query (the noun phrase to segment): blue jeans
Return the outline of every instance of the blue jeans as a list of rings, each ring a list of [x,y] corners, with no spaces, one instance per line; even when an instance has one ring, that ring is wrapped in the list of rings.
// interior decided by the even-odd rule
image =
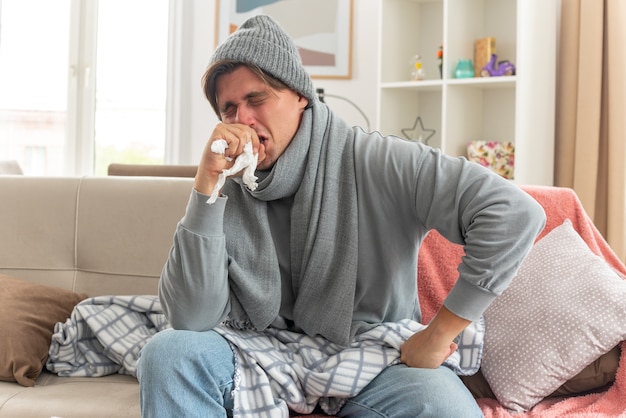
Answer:
[[[142,350],[137,370],[140,383],[140,395],[142,418],[169,417],[229,417],[233,406],[232,392],[234,385],[233,378],[235,370],[233,353],[227,341],[214,331],[200,332],[167,330],[156,334]],[[427,369],[410,368],[404,365],[396,365],[387,368],[356,396],[348,400],[337,416],[341,417],[376,418],[444,417],[483,417],[481,412],[472,396],[457,376],[449,368]]]

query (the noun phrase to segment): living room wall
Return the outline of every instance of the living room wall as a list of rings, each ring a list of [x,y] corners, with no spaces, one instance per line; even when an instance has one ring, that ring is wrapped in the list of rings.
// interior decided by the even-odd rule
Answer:
[[[178,154],[178,160],[184,164],[197,164],[209,133],[218,120],[203,95],[200,81],[215,45],[215,32],[216,0],[192,0],[178,3],[175,19],[184,23],[175,37],[180,57],[179,68],[174,69],[175,75],[173,88],[177,105],[171,126],[181,139],[177,150],[172,154]],[[379,69],[378,44],[379,38],[378,34],[380,11],[380,0],[354,0],[353,17],[352,62],[351,78],[346,80],[320,79],[313,79],[316,88],[323,88],[327,94],[341,96],[357,105],[367,117],[372,128],[374,128],[376,111],[377,93],[376,85]],[[364,116],[347,101],[328,97],[325,102],[350,124],[364,126],[366,122]]]

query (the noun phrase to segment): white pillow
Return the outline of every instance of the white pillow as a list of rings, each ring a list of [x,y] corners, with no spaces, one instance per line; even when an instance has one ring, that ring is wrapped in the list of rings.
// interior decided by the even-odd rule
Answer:
[[[527,411],[603,354],[609,351],[621,341],[626,339],[626,282],[601,258],[592,253],[586,244],[567,219],[562,225],[554,229],[534,245],[511,284],[492,304],[485,313],[486,329],[481,370],[499,402],[513,412]]]

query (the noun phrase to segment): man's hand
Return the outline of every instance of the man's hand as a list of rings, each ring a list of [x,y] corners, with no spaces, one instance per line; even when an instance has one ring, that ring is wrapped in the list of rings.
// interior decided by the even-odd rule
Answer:
[[[215,128],[205,146],[195,179],[194,187],[199,192],[208,195],[212,193],[219,176],[222,170],[230,168],[234,163],[234,159],[242,153],[245,145],[251,141],[254,154],[259,153],[260,142],[255,130],[243,124],[229,124],[219,123]],[[215,141],[221,139],[225,140],[228,146],[224,154],[220,154],[216,153],[211,150],[211,144]],[[265,155],[259,155],[260,162]]]
[[[466,320],[454,314],[443,306],[426,328],[410,337],[401,347],[401,361],[410,367],[423,368],[436,368],[442,365],[445,360],[457,349],[457,344],[453,342],[457,335],[471,323],[471,321]]]

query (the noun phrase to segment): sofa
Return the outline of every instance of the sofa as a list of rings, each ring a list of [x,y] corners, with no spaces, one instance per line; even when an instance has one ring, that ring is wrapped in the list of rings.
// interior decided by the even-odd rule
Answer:
[[[0,220],[0,274],[27,280],[35,284],[57,287],[88,296],[111,295],[156,295],[159,276],[170,247],[175,227],[183,214],[194,180],[189,178],[124,177],[53,178],[22,176],[0,176],[1,215]],[[130,375],[114,374],[98,378],[82,377],[61,377],[43,370],[32,388],[9,382],[0,382],[0,417],[125,417],[140,417],[137,380]],[[36,311],[40,308],[35,304],[32,309]]]
[[[173,232],[184,211],[194,179],[181,177],[112,176],[106,177],[35,177],[19,175],[0,175],[0,319],[0,346],[0,417],[77,417],[139,417],[139,385],[132,375],[117,372],[98,377],[62,377],[47,370],[48,346],[54,332],[86,301],[96,297],[156,295],[159,276],[172,242]],[[580,411],[606,404],[611,405],[614,416],[626,416],[624,371],[618,366],[623,357],[619,342],[626,338],[619,329],[610,331],[610,337],[589,354],[557,382],[551,381],[545,389],[551,393],[534,394],[536,400],[528,416],[563,416],[564,407]],[[545,233],[560,226],[564,219],[569,218],[595,258],[622,280],[626,270],[588,220],[570,189],[528,188],[547,209],[549,223]],[[462,256],[462,250],[433,233],[428,236],[420,253],[419,284],[425,320],[432,316],[456,279],[456,265]],[[515,412],[500,401],[505,395],[489,386],[498,378],[486,373],[464,378],[487,416],[504,417]],[[564,196],[574,202],[573,209],[562,209]],[[36,364],[21,364],[27,351]],[[491,322],[508,314],[493,313]],[[486,339],[483,360],[488,358]],[[615,316],[623,315],[617,306]],[[542,411],[540,415],[531,415],[534,411]],[[36,345],[41,352],[33,354]]]

